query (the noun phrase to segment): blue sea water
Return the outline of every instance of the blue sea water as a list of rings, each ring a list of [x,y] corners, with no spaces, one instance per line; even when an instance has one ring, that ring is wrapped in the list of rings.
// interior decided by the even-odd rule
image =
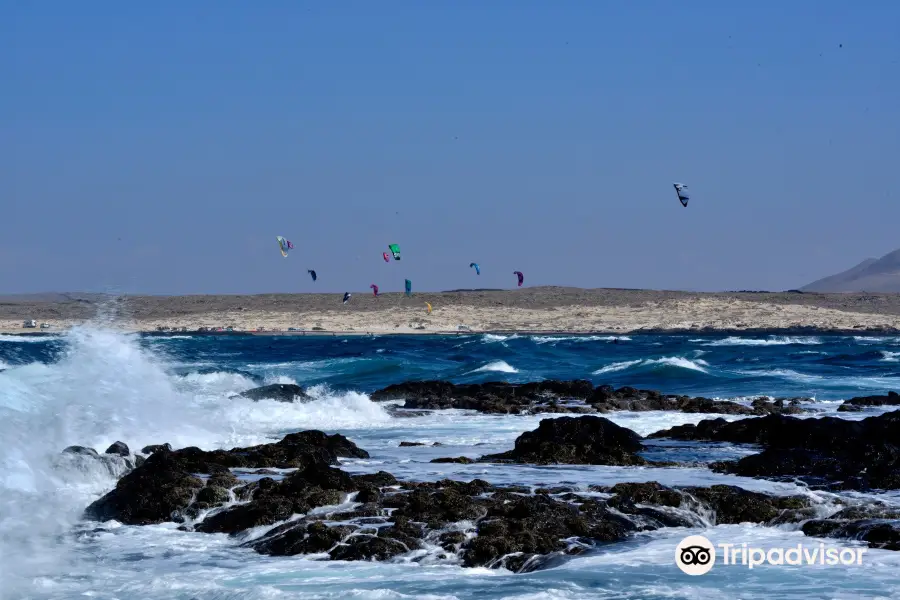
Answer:
[[[477,456],[509,449],[518,435],[537,426],[546,415],[483,415],[457,409],[405,416],[367,397],[374,389],[409,380],[438,379],[462,382],[588,379],[597,384],[623,385],[747,402],[760,395],[802,397],[811,414],[860,419],[885,409],[854,413],[835,412],[842,398],[900,389],[900,337],[669,335],[588,336],[513,335],[391,336],[200,336],[140,337],[86,326],[59,337],[0,337],[0,598],[544,598],[695,598],[709,595],[746,598],[900,598],[900,553],[870,549],[859,567],[817,566],[718,567],[703,577],[689,577],[674,567],[674,547],[683,537],[700,532],[715,543],[744,542],[767,547],[820,543],[793,526],[771,527],[703,524],[640,534],[628,542],[604,547],[535,573],[515,574],[503,570],[469,569],[426,549],[387,563],[339,563],[300,557],[274,558],[257,555],[227,536],[180,532],[171,524],[137,527],[108,523],[101,527],[80,521],[81,509],[115,485],[116,468],[88,461],[61,463],[58,451],[74,443],[101,450],[118,439],[135,448],[167,441],[175,446],[230,447],[274,441],[288,432],[312,428],[342,433],[371,453],[369,459],[345,459],[342,468],[353,472],[390,471],[398,477],[419,480],[482,478],[499,484],[588,486],[654,480],[673,485],[731,484],[758,491],[809,494],[825,515],[837,510],[833,494],[810,491],[798,483],[765,481],[711,473],[701,463],[744,456],[757,449],[726,444],[697,444],[657,441],[648,445],[647,457],[697,461],[698,466],[677,468],[430,464],[438,456]],[[641,434],[717,416],[662,412],[614,413],[606,417]],[[236,395],[259,384],[294,381],[308,388],[315,400],[304,404],[253,402]],[[900,506],[900,493],[843,494],[844,501],[881,501]],[[399,448],[403,440],[442,443],[436,447]],[[834,546],[850,546],[852,542],[827,541]]]

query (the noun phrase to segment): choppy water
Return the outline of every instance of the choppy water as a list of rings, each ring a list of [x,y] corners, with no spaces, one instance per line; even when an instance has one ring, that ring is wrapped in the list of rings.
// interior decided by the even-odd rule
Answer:
[[[716,543],[735,541],[768,547],[820,542],[790,527],[725,526],[657,531],[575,558],[545,571],[516,575],[503,570],[465,569],[450,562],[408,557],[389,563],[345,563],[259,556],[224,535],[178,532],[173,525],[108,527],[94,534],[77,521],[83,507],[115,484],[113,474],[88,461],[57,466],[59,450],[72,443],[102,449],[117,439],[135,448],[166,441],[176,446],[227,447],[275,441],[288,432],[312,428],[342,433],[372,454],[369,460],[346,460],[343,468],[355,472],[386,470],[407,479],[481,478],[497,484],[580,485],[656,480],[669,485],[727,483],[774,493],[809,493],[827,505],[829,494],[807,492],[795,485],[713,474],[704,468],[621,468],[617,467],[429,464],[437,456],[475,456],[509,449],[517,435],[537,426],[540,416],[488,416],[459,411],[439,411],[413,418],[396,418],[366,395],[379,387],[412,379],[445,379],[461,382],[586,378],[595,382],[746,401],[758,395],[809,397],[817,412],[856,419],[879,412],[835,413],[841,398],[900,389],[900,337],[677,336],[581,337],[549,336],[196,337],[144,338],[84,327],[58,339],[0,336],[0,598],[353,598],[696,598],[710,595],[747,598],[900,598],[900,553],[869,549],[862,567],[718,567],[703,577],[684,576],[673,564],[674,547],[684,536],[700,532]],[[754,450],[722,444],[655,443],[648,449],[648,457],[706,461],[739,457]],[[311,387],[316,400],[305,405],[250,401],[233,395],[262,383],[295,382]],[[716,415],[653,412],[608,414],[613,421],[643,434]],[[443,443],[440,447],[398,448],[401,440]],[[900,493],[878,495],[878,499],[900,505]]]

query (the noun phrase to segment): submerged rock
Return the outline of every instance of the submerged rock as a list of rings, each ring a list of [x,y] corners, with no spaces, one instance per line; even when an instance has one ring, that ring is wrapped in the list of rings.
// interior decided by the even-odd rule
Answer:
[[[311,399],[300,385],[293,384],[273,384],[251,389],[242,393],[239,396],[257,401],[266,399],[284,402],[307,401]]]
[[[641,436],[602,417],[594,416],[542,419],[537,430],[523,433],[515,440],[515,449],[502,453],[483,456],[478,462],[509,462],[539,464],[596,464],[622,466],[645,465],[649,462],[635,453],[642,449]]]

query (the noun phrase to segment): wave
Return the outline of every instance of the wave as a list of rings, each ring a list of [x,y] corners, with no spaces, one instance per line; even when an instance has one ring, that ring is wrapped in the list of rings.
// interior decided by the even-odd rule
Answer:
[[[569,336],[532,336],[528,338],[538,344],[562,342],[579,342],[602,341],[631,341],[632,338],[625,336],[587,336],[571,335]]]
[[[884,362],[896,362],[900,361],[900,352],[881,351],[882,359],[880,359]]]
[[[0,371],[0,517],[0,555],[4,556],[4,569],[11,574],[0,585],[0,596],[21,586],[24,591],[38,573],[61,572],[73,554],[61,538],[79,520],[85,505],[114,486],[115,480],[110,470],[77,468],[60,460],[60,451],[68,445],[83,445],[102,451],[118,439],[137,450],[148,444],[170,442],[174,447],[197,446],[207,449],[243,446],[274,441],[290,430],[368,428],[391,424],[391,418],[383,406],[356,392],[334,392],[320,385],[309,390],[312,400],[305,403],[256,402],[232,395],[256,384],[241,374],[218,372],[177,375],[165,359],[166,353],[141,344],[135,337],[82,325],[65,335],[66,345],[58,361],[51,364],[33,363]]]
[[[817,345],[823,343],[821,339],[813,337],[772,336],[767,339],[751,338],[732,336],[726,338],[717,340],[693,339],[689,340],[690,342],[699,343],[705,346],[770,346],[793,345]]]
[[[518,373],[520,371],[503,360],[498,360],[489,363],[470,372],[470,373],[487,372]]]
[[[38,336],[32,335],[0,335],[0,343],[43,343],[60,340],[64,336],[58,335],[42,335]]]
[[[635,367],[652,367],[656,368],[663,367],[672,367],[705,373],[709,372],[706,367],[709,367],[709,363],[701,359],[696,359],[692,360],[682,357],[666,357],[655,359],[641,359],[614,363],[605,366],[591,373],[597,375],[626,370]]]

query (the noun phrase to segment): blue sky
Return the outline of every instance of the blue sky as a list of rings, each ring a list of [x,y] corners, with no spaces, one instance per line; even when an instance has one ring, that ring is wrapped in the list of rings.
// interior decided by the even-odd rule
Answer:
[[[366,292],[371,282],[385,291],[402,290],[405,277],[419,290],[515,286],[514,270],[524,271],[527,285],[693,289],[789,289],[900,247],[900,2],[776,2],[448,1],[236,2],[0,2],[0,292],[103,291],[146,293]],[[674,195],[673,180],[689,184],[692,203],[684,210]],[[380,255],[392,241],[401,244],[403,259],[386,265]],[[286,260],[278,252],[275,235],[287,236],[297,248]],[[308,267],[319,273],[314,285],[305,274]],[[467,265],[479,262],[480,278]]]

